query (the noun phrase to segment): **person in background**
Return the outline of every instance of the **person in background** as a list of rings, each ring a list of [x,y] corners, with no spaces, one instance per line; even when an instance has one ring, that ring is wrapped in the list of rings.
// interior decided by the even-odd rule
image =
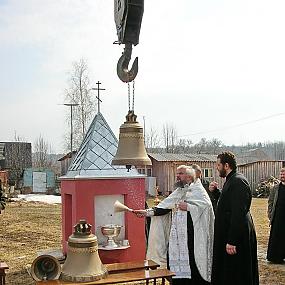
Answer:
[[[180,284],[191,285],[209,285],[211,280],[212,255],[214,220],[214,215],[212,205],[209,197],[200,180],[195,178],[195,170],[187,166],[182,165],[177,168],[177,177],[176,190],[172,193],[155,207],[145,210],[133,210],[138,217],[143,217],[147,216],[151,217],[151,224],[148,243],[147,258],[153,260],[158,263],[163,267],[167,267],[176,274],[173,280],[174,285]]]
[[[209,190],[209,184],[210,184],[208,180],[204,179],[202,176],[202,171],[200,166],[196,164],[192,164],[191,167],[195,170],[196,174],[196,177],[200,179],[203,186],[207,192],[209,196],[212,203],[213,208],[214,210],[214,214],[216,211],[217,203],[218,199],[217,195],[216,195]]]
[[[4,193],[2,186],[2,182],[0,179],[0,214],[1,212],[1,211],[5,209],[6,203],[6,197],[5,199],[4,195],[3,191]]]
[[[268,217],[270,221],[271,228],[270,233],[267,254],[267,260],[273,263],[283,263],[285,258],[285,221],[285,168],[280,169],[280,184],[274,186],[271,191],[269,196],[268,203]]]
[[[233,153],[229,152],[223,152],[217,156],[217,169],[221,178],[226,178],[222,191],[217,190],[217,182],[211,182],[209,186],[209,191],[214,191],[220,195],[217,205],[215,220],[214,235],[213,261],[212,276],[212,285],[259,285],[257,253],[257,243],[255,230],[252,218],[250,213],[250,209],[252,197],[249,183],[245,177],[236,171],[237,167],[236,159]]]

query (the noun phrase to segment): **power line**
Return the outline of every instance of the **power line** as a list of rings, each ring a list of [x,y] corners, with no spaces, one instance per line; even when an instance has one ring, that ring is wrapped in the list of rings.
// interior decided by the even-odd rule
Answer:
[[[198,135],[210,133],[216,132],[223,131],[230,129],[236,128],[242,126],[254,123],[265,120],[275,117],[280,116],[285,114],[285,112],[281,113],[279,113],[271,115],[257,119],[234,125],[222,127],[217,129],[205,131],[194,133],[185,135],[177,136],[180,137],[184,137]]]

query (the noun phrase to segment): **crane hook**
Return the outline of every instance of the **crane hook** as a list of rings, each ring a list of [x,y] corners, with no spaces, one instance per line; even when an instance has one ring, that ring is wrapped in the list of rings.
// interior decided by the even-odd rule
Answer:
[[[117,64],[117,74],[121,81],[125,82],[125,83],[133,81],[137,75],[138,71],[138,57],[136,57],[134,61],[130,70],[128,68],[129,63],[131,59],[132,51],[132,44],[130,43],[126,43],[125,46],[124,51]]]

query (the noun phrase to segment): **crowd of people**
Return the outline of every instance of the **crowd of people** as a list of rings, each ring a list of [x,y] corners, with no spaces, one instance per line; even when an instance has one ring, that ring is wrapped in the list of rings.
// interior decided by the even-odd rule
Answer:
[[[210,183],[203,178],[201,168],[197,165],[186,166],[182,165],[177,168],[177,181],[173,192],[155,207],[146,209],[137,210],[133,212],[139,217],[151,217],[150,229],[148,236],[148,244],[147,257],[157,262],[162,266],[168,268],[176,274],[173,281],[174,285],[186,284],[191,285],[259,285],[259,280],[256,233],[250,211],[252,194],[249,183],[243,175],[237,172],[237,165],[235,155],[230,152],[223,152],[217,156],[217,169],[220,177],[226,178],[222,189],[218,189],[218,183],[214,181]],[[285,257],[285,228],[282,224],[285,219],[285,168],[281,168],[280,183],[271,192],[268,204],[268,215],[271,224],[271,228],[267,258],[269,262],[282,263]]]

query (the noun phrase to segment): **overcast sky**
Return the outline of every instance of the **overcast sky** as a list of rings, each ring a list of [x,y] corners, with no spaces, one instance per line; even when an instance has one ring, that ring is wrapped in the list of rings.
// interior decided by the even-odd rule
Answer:
[[[145,0],[145,10],[141,29],[140,42],[133,50],[133,56],[139,56],[139,72],[136,80],[135,111],[141,124],[145,115],[146,129],[151,127],[161,130],[164,123],[173,124],[177,129],[179,136],[197,142],[203,137],[209,139],[218,138],[226,144],[243,144],[250,142],[284,140],[285,102],[285,39],[284,35],[285,19],[285,0],[198,0]],[[61,105],[64,101],[64,91],[67,86],[68,73],[72,68],[72,62],[84,58],[88,63],[91,81],[95,84],[99,79],[106,90],[102,95],[101,111],[116,135],[128,111],[127,85],[121,82],[116,75],[116,65],[124,46],[112,45],[117,39],[113,15],[113,0],[0,0],[0,67],[1,123],[0,141],[13,140],[15,132],[26,140],[33,143],[40,134],[51,143],[55,152],[63,152],[63,135],[68,128],[65,118],[68,108]]]

